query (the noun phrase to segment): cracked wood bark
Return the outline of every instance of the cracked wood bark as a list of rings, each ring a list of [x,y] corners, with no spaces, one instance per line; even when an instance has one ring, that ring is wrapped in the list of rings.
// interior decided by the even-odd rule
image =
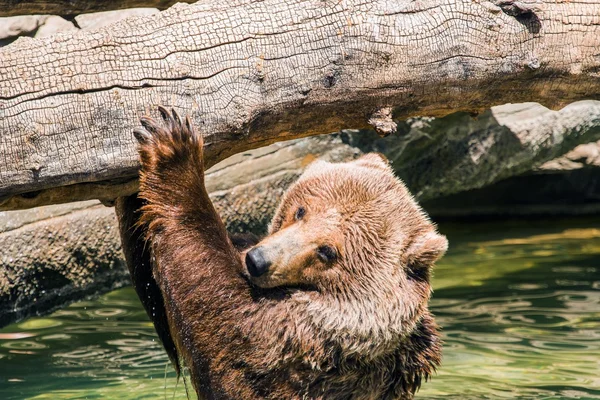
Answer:
[[[391,106],[395,120],[416,114],[438,116],[461,110],[475,113],[493,105],[508,102],[536,101],[554,109],[579,99],[600,97],[600,1],[558,1],[539,5],[520,14],[491,2],[466,0],[424,1],[357,1],[275,0],[226,2],[209,0],[191,5],[179,4],[157,15],[128,20],[94,32],[81,32],[40,39],[20,40],[0,50],[0,209],[8,209],[97,197],[107,200],[134,191],[138,162],[131,133],[141,115],[153,112],[159,103],[189,113],[206,136],[208,166],[232,154],[281,140],[366,126],[372,118]]]
[[[107,0],[82,1],[66,0],[55,1],[39,0],[0,0],[0,17],[4,17],[33,14],[46,14],[67,16],[79,14],[130,8],[145,7],[151,7],[161,9],[165,9],[178,2],[191,3],[196,0],[127,0],[123,1]]]

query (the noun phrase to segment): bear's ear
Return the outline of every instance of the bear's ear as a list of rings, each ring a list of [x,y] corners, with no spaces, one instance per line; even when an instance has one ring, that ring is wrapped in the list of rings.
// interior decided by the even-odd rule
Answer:
[[[380,153],[372,152],[373,153],[368,153],[362,156],[353,162],[359,165],[374,168],[380,169],[388,171],[391,171],[391,167],[388,159],[384,155]]]
[[[316,160],[309,161],[306,165],[306,167],[304,173],[308,175],[314,172],[321,172],[327,167],[331,164],[330,163],[326,161],[320,159],[316,159]]]
[[[405,256],[407,271],[409,278],[422,281],[428,281],[431,267],[434,263],[444,255],[448,248],[448,242],[446,237],[433,230],[425,233],[415,238],[413,242],[406,251]]]

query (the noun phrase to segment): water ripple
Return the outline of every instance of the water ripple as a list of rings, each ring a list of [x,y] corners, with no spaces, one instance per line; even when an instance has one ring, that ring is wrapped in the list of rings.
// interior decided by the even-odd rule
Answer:
[[[456,232],[441,230],[449,236],[451,250],[436,268],[435,291],[431,306],[444,335],[444,361],[437,375],[422,388],[417,398],[440,400],[600,398],[600,236],[597,229],[579,225],[594,223],[587,220],[570,229],[522,226],[524,232],[507,229],[502,224],[456,228]],[[77,303],[46,318],[33,319],[0,330],[0,382],[3,400],[30,398],[41,399],[142,399],[187,398],[182,384],[175,390],[176,379],[165,353],[133,290],[129,288],[111,293],[97,300]]]

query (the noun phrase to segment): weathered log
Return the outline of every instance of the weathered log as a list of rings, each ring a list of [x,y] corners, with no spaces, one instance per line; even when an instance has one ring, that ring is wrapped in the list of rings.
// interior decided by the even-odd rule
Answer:
[[[221,1],[209,0],[190,5],[179,4],[160,14],[127,20],[97,31],[60,34],[49,38],[20,40],[0,50],[0,196],[3,209],[26,206],[10,197],[29,197],[28,206],[100,196],[78,184],[102,181],[104,197],[110,197],[112,183],[135,181],[138,162],[131,133],[141,115],[154,112],[155,106],[161,104],[189,113],[206,136],[208,166],[234,153],[286,139],[373,125],[390,128],[388,117],[399,120],[413,115],[442,115],[461,110],[476,113],[495,104],[534,100],[554,109],[577,99],[600,97],[600,42],[600,1],[550,2],[528,7],[529,2],[497,2],[462,0],[407,2],[386,0],[329,2],[313,0]],[[54,190],[52,197],[41,194],[48,189]]]
[[[65,215],[46,218],[32,222],[25,222],[20,227],[0,232],[0,245],[2,249],[0,256],[0,326],[38,314],[47,313],[72,301],[78,300],[88,295],[105,292],[128,283],[130,279],[122,257],[121,246],[118,240],[118,228],[112,210],[99,205],[92,207],[74,211]]]
[[[127,0],[123,1],[107,0],[81,1],[83,0],[62,0],[58,1],[38,0],[0,0],[0,17],[34,14],[47,14],[67,16],[71,16],[80,14],[138,7],[151,7],[161,9],[165,9],[178,2],[187,3],[192,3],[197,0]]]

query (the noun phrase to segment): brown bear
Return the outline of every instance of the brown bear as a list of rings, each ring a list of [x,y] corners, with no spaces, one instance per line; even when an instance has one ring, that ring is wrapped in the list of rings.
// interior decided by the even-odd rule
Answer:
[[[446,250],[448,244],[394,173],[383,156],[371,153],[347,163],[314,162],[285,194],[269,228],[269,235],[248,250],[236,250],[209,198],[204,184],[203,139],[186,118],[184,122],[174,113],[161,108],[162,122],[142,117],[143,129],[136,130],[141,164],[139,197],[121,198],[117,204],[124,250],[139,294],[178,372],[180,359],[188,367],[194,387],[201,398],[220,399],[409,399],[440,362],[441,341],[428,306],[431,266]]]

